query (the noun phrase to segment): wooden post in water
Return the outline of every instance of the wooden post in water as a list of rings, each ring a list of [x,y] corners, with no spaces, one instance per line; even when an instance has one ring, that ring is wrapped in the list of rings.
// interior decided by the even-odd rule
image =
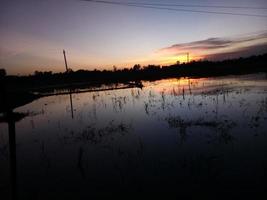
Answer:
[[[68,67],[66,57],[65,50],[63,49],[64,60],[65,62],[66,72],[68,72]]]
[[[71,110],[71,114],[72,120],[74,118],[73,107],[72,96],[72,92],[70,87],[69,89],[70,100]],[[69,72],[67,63],[66,54],[65,50],[63,48],[64,62],[65,60],[66,73],[68,73]]]

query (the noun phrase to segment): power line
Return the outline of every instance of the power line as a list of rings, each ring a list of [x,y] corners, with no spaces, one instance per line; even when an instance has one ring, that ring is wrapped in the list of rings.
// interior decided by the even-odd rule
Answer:
[[[162,10],[176,11],[183,12],[201,13],[210,14],[227,15],[240,16],[257,17],[263,17],[267,18],[267,15],[250,14],[244,13],[239,13],[225,12],[209,11],[197,10],[183,9],[167,8],[158,7],[150,6],[139,6],[131,5],[131,6],[143,8],[148,8]]]
[[[261,7],[243,6],[231,6],[213,5],[205,5],[187,4],[172,4],[154,3],[150,3],[132,2],[124,2],[126,3],[120,2],[116,2],[96,0],[85,0],[83,1],[88,1],[100,3],[110,3],[123,4],[136,5],[149,6],[153,6],[178,7],[192,7],[209,8],[216,8],[233,9],[244,9],[261,10],[267,10],[267,7]]]
[[[252,14],[244,13],[223,12],[213,11],[195,10],[189,9],[181,9],[164,7],[150,6],[140,4],[136,3],[127,3],[111,1],[93,0],[81,0],[84,1],[98,3],[107,4],[118,5],[131,7],[146,8],[161,10],[165,10],[183,12],[201,13],[210,14],[228,15],[239,16],[257,17],[262,17],[267,18],[267,15]]]

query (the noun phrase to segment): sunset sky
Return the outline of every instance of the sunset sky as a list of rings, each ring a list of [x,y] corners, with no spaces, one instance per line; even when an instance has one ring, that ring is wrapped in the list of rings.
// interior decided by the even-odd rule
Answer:
[[[36,70],[42,71],[51,70],[55,72],[65,71],[62,50],[66,49],[69,65],[73,70],[82,69],[111,69],[113,65],[120,67],[130,67],[138,63],[142,65],[151,64],[158,64],[162,65],[175,63],[178,59],[182,62],[186,60],[185,52],[190,52],[190,59],[204,59],[217,60],[263,53],[267,53],[267,17],[253,16],[241,16],[191,12],[124,6],[76,0],[1,0],[0,15],[0,68],[5,68],[8,74],[27,74],[32,73]],[[125,1],[119,0],[113,0],[117,2],[137,2],[199,5],[242,6],[267,8],[267,0],[183,0],[179,1],[171,0],[162,1],[134,0]],[[255,15],[267,15],[267,9],[256,9],[252,10],[238,9],[191,7],[174,7],[178,9],[196,10],[214,12],[247,13]]]

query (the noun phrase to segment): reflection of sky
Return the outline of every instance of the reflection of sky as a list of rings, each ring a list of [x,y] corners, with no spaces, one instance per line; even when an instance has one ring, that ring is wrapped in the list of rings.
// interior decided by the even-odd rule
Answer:
[[[18,112],[28,112],[33,114],[16,123],[18,171],[19,185],[20,194],[31,194],[34,188],[38,187],[38,194],[44,198],[52,191],[59,194],[71,192],[86,195],[92,195],[96,192],[100,193],[96,188],[101,185],[101,194],[110,189],[121,192],[126,183],[132,185],[132,177],[135,177],[133,187],[136,187],[136,182],[141,183],[148,188],[152,185],[144,180],[153,180],[153,190],[156,184],[162,185],[162,178],[167,177],[171,180],[177,180],[177,176],[182,177],[186,173],[190,174],[185,177],[194,179],[194,173],[190,169],[190,164],[198,169],[198,159],[202,161],[213,157],[220,166],[212,165],[212,170],[219,170],[220,176],[219,181],[225,178],[227,182],[246,179],[246,184],[253,186],[258,183],[264,172],[264,167],[261,163],[266,161],[266,121],[267,117],[266,78],[264,74],[259,74],[255,76],[229,77],[206,79],[170,79],[153,82],[146,82],[143,90],[135,88],[120,90],[73,94],[74,119],[71,119],[69,95],[61,95],[42,98],[14,110]],[[0,148],[4,147],[7,142],[7,124],[0,123]],[[171,126],[168,122],[168,118],[181,119],[184,124],[189,124],[184,135],[180,127]],[[6,175],[8,171],[8,161],[0,153],[0,166]],[[193,125],[201,119],[205,122],[212,122],[219,123],[218,127],[200,126]],[[172,94],[172,88],[179,90],[185,89],[185,96]],[[1,186],[7,183],[8,177],[4,176],[0,181]],[[206,179],[206,173],[202,171],[197,171],[197,177],[203,175]],[[121,186],[120,177],[123,172],[125,182]],[[189,81],[193,92],[190,96],[188,85]],[[117,131],[121,124],[125,131]],[[189,162],[186,166],[180,164],[185,162]],[[79,166],[79,157],[83,166]],[[216,84],[216,88],[209,87]],[[90,185],[90,194],[87,193]],[[71,190],[66,190],[71,186]]]
[[[67,50],[70,66],[74,69],[85,68],[89,69],[98,68],[108,68],[113,65],[124,66],[131,66],[135,63],[146,64],[150,63],[161,64],[174,62],[179,59],[184,61],[184,57],[170,55],[163,57],[157,54],[158,50],[177,44],[181,44],[204,40],[208,38],[221,38],[244,35],[249,33],[262,31],[267,29],[265,18],[233,16],[175,12],[109,5],[98,4],[72,0],[53,0],[39,1],[31,0],[19,1],[3,1],[0,10],[0,45],[0,65],[7,69],[8,73],[28,73],[37,70],[63,71],[62,48]],[[226,0],[223,5],[246,5],[256,7],[267,7],[265,0],[248,0],[244,1],[238,0]],[[221,1],[204,0],[201,4],[210,5],[221,5]],[[196,0],[178,2],[182,4],[200,4]],[[266,10],[255,10],[250,13],[266,15]],[[190,59],[199,58],[205,56],[198,52],[197,55],[192,54]],[[168,0],[163,2],[177,3],[177,1]],[[205,54],[217,53],[217,52],[202,52]]]

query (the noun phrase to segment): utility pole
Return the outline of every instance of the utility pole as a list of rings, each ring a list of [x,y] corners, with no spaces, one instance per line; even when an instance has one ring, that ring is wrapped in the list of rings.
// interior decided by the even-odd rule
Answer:
[[[65,62],[66,72],[68,72],[68,67],[66,57],[65,50],[63,49],[64,60]]]
[[[72,97],[72,93],[71,88],[69,89],[70,99],[71,110],[71,114],[72,120],[74,118],[73,107]],[[65,63],[66,70],[67,74],[69,72],[66,58],[66,53],[64,49],[63,50],[64,59]]]
[[[186,63],[189,63],[190,59],[189,58],[189,52],[184,52],[179,54],[180,55],[186,55],[187,56],[186,61]],[[180,63],[178,59],[177,64],[179,64]],[[183,63],[184,63],[184,62],[183,61]]]

